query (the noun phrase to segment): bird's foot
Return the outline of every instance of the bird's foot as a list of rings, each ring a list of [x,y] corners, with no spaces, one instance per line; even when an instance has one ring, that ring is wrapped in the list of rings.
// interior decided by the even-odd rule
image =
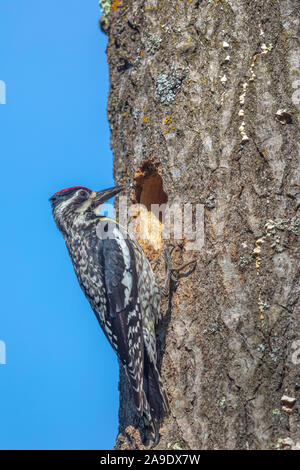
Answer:
[[[197,262],[195,259],[187,262],[179,266],[175,267],[173,266],[171,257],[173,253],[177,248],[182,252],[182,248],[178,245],[176,246],[172,244],[167,244],[165,247],[162,255],[166,265],[166,274],[164,284],[161,290],[162,296],[168,296],[169,290],[168,286],[169,286],[171,280],[176,283],[182,277],[187,277],[195,270]],[[191,269],[183,273],[180,271],[191,265],[193,265]]]

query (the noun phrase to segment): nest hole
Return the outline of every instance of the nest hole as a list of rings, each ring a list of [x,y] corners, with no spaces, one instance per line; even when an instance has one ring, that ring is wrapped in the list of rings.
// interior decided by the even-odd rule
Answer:
[[[142,164],[135,174],[135,189],[134,202],[141,204],[138,216],[144,227],[147,226],[146,237],[138,237],[139,241],[149,258],[153,259],[155,256],[159,255],[163,247],[162,230],[163,232],[163,205],[168,202],[168,197],[163,188],[163,182],[162,178],[161,167],[159,163],[154,161],[150,158]],[[153,212],[153,205],[160,205],[162,210]],[[137,227],[137,231],[139,232],[139,227]]]

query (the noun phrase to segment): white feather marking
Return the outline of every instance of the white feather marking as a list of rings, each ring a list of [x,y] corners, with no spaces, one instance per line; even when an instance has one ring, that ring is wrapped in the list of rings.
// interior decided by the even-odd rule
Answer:
[[[132,276],[128,271],[130,268],[130,254],[129,249],[120,231],[115,228],[114,227],[113,234],[114,238],[117,242],[119,246],[122,253],[125,264],[126,269],[122,280],[121,283],[125,288],[125,305],[128,305],[130,297],[130,293],[132,288]]]
[[[89,199],[84,202],[77,210],[76,212],[82,214],[89,208],[92,202],[96,195],[96,193],[94,192],[92,192],[89,197]]]

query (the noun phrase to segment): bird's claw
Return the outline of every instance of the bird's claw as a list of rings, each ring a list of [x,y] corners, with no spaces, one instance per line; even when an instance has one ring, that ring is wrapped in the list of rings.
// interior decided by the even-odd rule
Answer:
[[[166,264],[166,275],[164,285],[161,291],[163,296],[168,296],[168,291],[167,287],[170,280],[176,282],[182,277],[186,277],[191,274],[194,270],[197,264],[197,260],[192,260],[185,263],[177,267],[173,267],[171,256],[175,249],[179,248],[182,252],[182,248],[178,245],[176,246],[172,244],[167,244],[164,249],[163,253],[163,257]],[[184,273],[179,273],[183,269],[192,264],[195,266],[190,270]]]

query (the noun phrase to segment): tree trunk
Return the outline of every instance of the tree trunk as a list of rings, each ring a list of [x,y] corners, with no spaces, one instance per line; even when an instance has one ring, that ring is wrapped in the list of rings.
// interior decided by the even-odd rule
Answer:
[[[131,199],[143,203],[150,212],[152,203],[172,203],[179,198],[182,203],[203,205],[205,228],[204,244],[201,250],[187,250],[187,239],[181,240],[183,255],[176,251],[175,262],[197,259],[196,270],[173,286],[169,301],[162,302],[163,319],[157,330],[161,372],[171,409],[160,430],[161,438],[157,449],[256,449],[297,448],[300,444],[300,345],[298,245],[299,172],[300,48],[300,0],[126,0],[101,3],[110,4],[100,21],[109,39],[107,50],[110,78],[108,109],[116,181],[132,186]],[[120,391],[119,432],[116,449],[143,448],[125,374],[121,368],[119,387]],[[164,243],[159,239],[145,242],[144,248],[151,259],[156,259]]]

